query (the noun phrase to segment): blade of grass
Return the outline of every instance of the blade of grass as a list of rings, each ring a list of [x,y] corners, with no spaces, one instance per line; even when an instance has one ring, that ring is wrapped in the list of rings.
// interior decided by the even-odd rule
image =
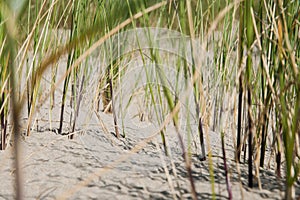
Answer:
[[[17,91],[16,89],[17,87],[15,77],[16,76],[15,69],[16,47],[16,40],[17,34],[16,23],[17,19],[16,17],[16,13],[13,13],[12,8],[4,2],[0,2],[0,12],[3,17],[7,19],[5,23],[5,32],[7,35],[7,47],[5,52],[8,57],[8,74],[10,86],[10,108],[12,113],[11,118],[13,124],[12,131],[12,139],[14,143],[13,146],[14,166],[16,170],[15,173],[15,187],[16,199],[23,199],[23,181],[20,163],[21,161],[21,154],[20,156],[21,149],[19,143],[21,134],[20,130],[19,121],[20,108],[18,105]]]

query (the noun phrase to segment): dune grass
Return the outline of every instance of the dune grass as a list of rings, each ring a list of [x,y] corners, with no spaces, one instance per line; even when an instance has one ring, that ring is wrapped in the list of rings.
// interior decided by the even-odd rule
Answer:
[[[162,141],[167,157],[169,155],[166,138],[166,118],[172,119],[181,148],[189,180],[191,184],[191,192],[193,199],[197,199],[197,190],[194,186],[191,165],[192,124],[196,124],[199,140],[198,144],[202,151],[199,162],[208,158],[213,198],[215,193],[214,188],[214,172],[209,144],[204,144],[204,136],[209,142],[208,131],[212,129],[225,135],[230,130],[236,139],[234,143],[236,154],[236,162],[244,164],[241,159],[242,152],[247,159],[249,187],[253,187],[253,175],[259,178],[259,168],[266,168],[266,149],[270,148],[276,155],[269,155],[276,157],[277,175],[285,177],[286,183],[285,199],[293,199],[295,195],[293,185],[299,177],[300,165],[300,154],[299,139],[300,126],[299,21],[299,1],[254,1],[188,0],[184,1],[132,0],[116,2],[112,0],[104,1],[67,0],[59,1],[16,1],[12,0],[0,2],[0,91],[1,151],[11,144],[15,147],[16,189],[16,199],[22,199],[22,181],[19,163],[19,140],[24,131],[20,129],[20,118],[24,105],[27,105],[27,115],[25,135],[29,136],[36,119],[36,114],[41,105],[49,98],[53,106],[57,83],[57,62],[66,57],[67,63],[63,77],[63,88],[60,109],[60,118],[58,127],[49,127],[57,130],[58,134],[69,134],[70,139],[76,138],[75,132],[77,119],[81,109],[82,97],[89,76],[89,56],[104,43],[108,44],[112,37],[123,31],[140,28],[157,27],[175,31],[191,39],[178,50],[184,53],[190,52],[191,60],[178,58],[174,64],[175,78],[175,85],[169,85],[168,71],[162,65],[167,55],[158,48],[147,50],[140,48],[134,52],[129,53],[122,49],[108,47],[106,64],[103,68],[96,95],[92,97],[98,102],[103,100],[104,110],[111,104],[116,137],[120,139],[119,129],[126,136],[122,119],[126,114],[126,109],[136,96],[131,95],[127,105],[119,105],[116,101],[122,99],[121,85],[127,74],[124,67],[134,53],[138,54],[144,65],[153,64],[154,72],[145,66],[144,72],[148,81],[142,89],[145,111],[154,112],[155,117],[150,117],[153,123],[159,124]],[[41,87],[42,77],[48,69],[52,70],[51,92],[46,94]],[[200,41],[201,48],[213,55],[211,60],[202,58],[194,45],[193,40]],[[65,30],[64,34],[67,39],[56,41],[51,33]],[[70,106],[72,111],[71,115],[65,115],[65,106]],[[228,93],[232,96],[233,104],[226,105]],[[192,91],[193,102],[188,102],[188,91]],[[229,198],[231,198],[230,183],[227,182]],[[282,161],[284,161],[285,173],[281,174]],[[146,112],[142,112],[140,119],[145,120]],[[194,106],[196,110],[182,109]],[[155,74],[155,83],[151,77],[151,73]],[[187,128],[183,129],[181,124],[186,124]],[[226,158],[224,153],[224,164],[226,167]],[[180,75],[186,80],[181,82]],[[49,114],[53,107],[49,106]],[[49,124],[53,120],[50,115]],[[207,145],[208,153],[204,152]],[[187,136],[188,142],[183,141]]]

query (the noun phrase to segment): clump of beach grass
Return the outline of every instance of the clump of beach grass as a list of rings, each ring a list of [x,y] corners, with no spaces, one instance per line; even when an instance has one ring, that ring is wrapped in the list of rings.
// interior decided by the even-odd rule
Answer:
[[[59,1],[13,1],[0,2],[0,111],[1,151],[13,141],[16,174],[16,199],[22,199],[23,193],[22,188],[23,182],[19,162],[19,139],[24,132],[29,137],[33,126],[37,121],[36,113],[46,100],[50,98],[49,117],[49,129],[61,134],[68,134],[70,139],[76,139],[76,126],[83,99],[83,94],[90,76],[89,56],[105,43],[108,47],[104,53],[108,55],[102,70],[102,76],[99,80],[96,94],[90,97],[98,105],[103,102],[103,109],[112,111],[115,136],[120,139],[120,130],[126,138],[123,118],[126,114],[126,110],[134,100],[135,96],[129,93],[130,99],[126,105],[119,105],[122,100],[122,82],[126,77],[126,62],[130,62],[133,55],[138,55],[144,66],[151,63],[154,68],[143,68],[148,81],[142,88],[143,100],[154,116],[149,118],[159,125],[156,135],[160,135],[166,156],[170,156],[166,134],[168,125],[172,122],[180,145],[189,181],[192,198],[196,199],[201,190],[195,187],[191,165],[193,151],[191,147],[195,142],[201,150],[199,162],[208,159],[210,175],[212,199],[216,198],[214,183],[214,168],[208,133],[210,128],[220,133],[228,192],[228,197],[232,198],[226,162],[224,138],[230,129],[234,138],[235,158],[237,165],[244,164],[248,165],[248,187],[254,187],[253,178],[257,177],[259,186],[260,169],[266,167],[266,149],[270,148],[275,153],[267,156],[275,158],[277,175],[285,178],[285,199],[295,199],[295,183],[299,177],[300,170],[299,155],[300,110],[299,37],[299,2],[285,0],[256,2],[251,0],[241,1],[213,1],[187,0],[183,1],[169,0],[162,1],[156,0],[146,2],[141,0],[116,2],[112,0],[104,1],[67,0]],[[149,27],[165,28],[177,31],[183,37],[187,36],[189,40],[178,51],[191,54],[191,62],[178,57],[174,65],[175,77],[174,85],[169,85],[166,68],[162,67],[166,54],[158,48],[145,49],[141,47],[130,53],[121,48],[114,48],[112,38],[123,31],[140,28],[150,29]],[[63,83],[60,105],[60,119],[57,127],[53,127],[51,113],[55,103],[55,93],[58,89],[59,81]],[[201,56],[194,45],[193,40],[199,40],[204,51],[212,52],[212,59],[206,62]],[[43,91],[43,75],[51,68],[51,85],[50,92]],[[66,56],[67,59],[64,74],[57,74],[57,62]],[[66,30],[66,40],[55,41],[50,33]],[[131,153],[136,153],[155,137],[151,137],[141,142],[141,145],[133,149]],[[27,116],[25,121],[20,121],[24,105],[27,105]],[[70,106],[72,112],[66,116],[66,106]],[[191,141],[194,134],[198,136],[199,141]],[[192,133],[192,124],[196,124],[196,133]],[[226,103],[231,93],[233,103]],[[281,172],[283,160],[285,171],[283,176]],[[241,161],[242,155],[247,160],[246,164]],[[188,101],[189,94],[192,94],[192,102]],[[151,78],[151,73],[155,74],[155,82]],[[182,109],[194,106],[194,110]],[[21,122],[26,128],[21,130]],[[144,120],[146,111],[140,119]],[[101,112],[97,107],[94,112]],[[153,39],[149,33],[149,41]],[[208,152],[204,151],[207,145]],[[182,124],[187,126],[184,130]]]

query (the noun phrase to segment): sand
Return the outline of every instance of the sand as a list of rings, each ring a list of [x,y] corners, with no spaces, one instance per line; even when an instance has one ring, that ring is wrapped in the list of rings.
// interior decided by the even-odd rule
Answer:
[[[122,84],[117,90],[116,104],[118,109],[118,118],[119,131],[126,134],[125,138],[116,139],[112,114],[95,111],[95,98],[99,80],[103,74],[104,68],[96,55],[88,60],[89,72],[88,85],[84,91],[73,140],[68,139],[67,135],[57,134],[62,92],[62,83],[56,88],[54,108],[50,110],[50,98],[45,98],[50,90],[51,70],[45,73],[41,88],[44,92],[37,104],[41,106],[34,116],[30,136],[23,137],[21,142],[22,152],[21,165],[25,199],[170,199],[191,199],[191,191],[190,184],[182,156],[182,150],[179,144],[177,135],[172,123],[167,124],[165,133],[166,133],[169,156],[166,156],[159,132],[159,127],[151,109],[147,109],[137,96],[128,108],[121,107],[128,103],[128,94],[136,92],[141,86],[128,87],[128,82],[134,83],[142,65],[140,59],[130,63],[136,68],[127,77],[127,89],[125,93],[121,93]],[[215,113],[211,115],[212,125],[204,124],[206,154],[210,149],[212,156],[204,161],[200,161],[201,154],[197,129],[197,124],[190,124],[191,129],[190,140],[185,119],[185,111],[195,109],[192,104],[183,109],[180,114],[181,124],[180,132],[187,149],[189,143],[192,163],[192,174],[198,199],[212,199],[214,194],[217,199],[227,199],[226,179],[221,148],[220,130],[225,130],[225,140],[226,158],[231,189],[233,199],[283,199],[285,189],[283,178],[277,178],[274,172],[274,164],[260,170],[260,179],[255,178],[255,188],[248,188],[248,165],[244,163],[238,164],[234,161],[234,133],[231,126],[224,127],[233,118],[232,114],[236,96],[228,93],[223,93],[225,100],[222,104],[222,108],[218,109],[214,106],[217,98],[221,95],[217,90],[219,85],[210,85],[211,75],[215,72],[208,67],[205,71],[206,75],[203,80],[205,93],[210,95],[205,99],[209,108],[208,112]],[[15,199],[12,147],[8,146],[7,150],[0,152],[0,199]],[[69,120],[71,113],[74,117],[74,109],[67,105],[65,112],[63,134],[68,134],[70,129]],[[65,68],[66,58],[62,58],[58,64],[58,80],[63,76]],[[27,114],[24,110],[21,121],[23,122],[22,131],[26,133]],[[299,181],[296,185],[296,197],[300,197]],[[221,112],[222,117],[215,123],[216,113]],[[138,116],[142,113],[146,115],[145,121],[141,121]],[[270,158],[271,152],[268,148],[266,163]],[[213,170],[213,180],[210,172],[210,165]],[[126,113],[122,118],[122,110]],[[132,88],[136,91],[127,90]],[[214,80],[217,84],[219,80]],[[70,100],[70,94],[67,99]],[[143,81],[139,84],[143,85]]]
[[[132,152],[142,139],[139,135],[139,130],[130,129],[127,138],[118,140],[113,137],[109,139],[100,128],[93,128],[76,135],[75,139],[70,140],[63,136],[48,131],[34,132],[22,142],[22,165],[25,199],[152,199],[191,199],[190,187],[180,149],[176,139],[169,139],[169,145],[172,151],[172,159],[164,155],[159,136],[136,153]],[[247,185],[247,165],[240,164],[240,176],[236,169],[236,165],[231,158],[227,158],[231,186],[233,194],[233,199],[282,199],[284,190],[284,180],[276,178],[273,170],[261,170],[262,191],[258,188],[250,189]],[[212,199],[211,178],[209,174],[209,161],[199,161],[199,155],[192,154],[192,168],[198,199]],[[14,178],[14,171],[11,165],[13,160],[10,148],[0,153],[1,163],[0,168],[1,172],[0,177],[1,182],[0,199],[14,199],[14,194],[13,182]],[[215,192],[217,199],[227,199],[228,195],[226,187],[223,161],[215,148],[212,159],[214,170]],[[300,192],[297,184],[296,192],[299,197]],[[211,136],[215,138],[218,134],[212,132]],[[214,148],[221,144],[215,144]],[[233,147],[227,146],[228,150]]]

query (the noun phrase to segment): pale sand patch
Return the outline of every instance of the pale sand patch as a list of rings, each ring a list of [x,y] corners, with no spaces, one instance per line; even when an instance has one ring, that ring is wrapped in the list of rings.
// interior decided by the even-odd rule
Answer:
[[[167,143],[171,157],[165,156],[160,136],[158,135],[151,141],[143,146],[137,153],[133,153],[134,149],[142,144],[141,141],[150,136],[157,131],[158,126],[149,110],[145,109],[145,105],[137,98],[126,111],[123,128],[120,109],[123,101],[127,100],[125,96],[137,91],[128,90],[123,97],[119,95],[115,102],[118,108],[118,119],[120,131],[124,130],[126,137],[119,140],[113,136],[114,128],[111,114],[98,113],[106,128],[107,132],[102,127],[97,116],[94,112],[94,101],[99,80],[103,74],[105,61],[91,57],[88,61],[88,82],[84,92],[76,127],[75,140],[69,140],[66,136],[58,135],[51,131],[58,127],[62,89],[62,82],[55,91],[55,104],[53,110],[49,109],[50,103],[49,98],[42,102],[43,98],[50,90],[51,76],[49,70],[44,77],[41,85],[42,95],[37,103],[44,103],[34,116],[32,126],[32,134],[22,142],[22,159],[21,163],[23,174],[25,199],[56,199],[62,197],[70,197],[70,199],[170,199],[174,198],[191,199],[189,183],[178,140],[172,125],[167,125]],[[236,91],[223,93],[219,91],[222,83],[214,70],[210,68],[211,60],[206,61],[208,67],[202,70],[204,74],[203,83],[205,98],[210,115],[211,125],[207,127],[212,153],[215,187],[215,192],[217,199],[226,199],[228,195],[225,182],[225,175],[221,149],[220,130],[226,130],[225,137],[227,160],[231,185],[234,199],[283,199],[284,189],[284,179],[277,179],[274,173],[274,166],[261,172],[262,191],[257,188],[251,189],[247,188],[247,165],[242,163],[239,167],[241,172],[240,177],[234,159],[234,140],[232,131],[234,126],[234,103],[236,96]],[[197,135],[197,124],[191,124],[191,137],[193,142],[191,146],[192,160],[192,172],[199,199],[212,199],[212,181],[210,177],[208,160],[201,162],[200,157],[199,139]],[[13,160],[10,146],[6,151],[0,152],[0,199],[14,199],[14,182]],[[182,126],[180,130],[186,145],[188,140],[184,110],[195,110],[194,104],[190,105],[184,108],[180,116]],[[64,133],[68,133],[70,126],[68,120],[73,110],[67,105],[65,114]],[[58,62],[58,81],[63,75],[66,67],[66,57]],[[136,70],[131,76],[127,76],[130,80],[119,88],[135,82],[138,74]],[[141,112],[146,114],[148,120],[141,123],[137,116]],[[135,69],[142,66],[140,58],[135,62],[131,63]],[[224,101],[220,104],[216,104],[216,99],[222,97]],[[296,196],[300,195],[299,185],[296,185]],[[171,60],[168,64],[175,66],[175,61]],[[68,94],[67,103],[70,99],[70,90]],[[217,122],[212,122],[214,118],[218,118]],[[23,118],[26,122],[26,112]],[[269,150],[266,156],[270,156]],[[206,153],[208,148],[206,144]]]
[[[55,199],[64,193],[72,199],[91,199],[95,198],[108,199],[169,199],[173,197],[159,152],[152,141],[144,149],[135,154],[129,154],[130,150],[142,139],[135,137],[139,130],[135,130],[128,134],[128,139],[121,139],[122,142],[115,146],[106,138],[101,130],[94,128],[90,130],[85,130],[83,135],[76,135],[75,139],[71,140],[51,132],[35,132],[22,143],[23,149],[22,167],[26,199]],[[282,199],[284,188],[283,180],[276,179],[274,173],[268,170],[262,170],[261,177],[263,190],[247,188],[247,165],[241,165],[241,183],[239,180],[235,165],[233,161],[228,160],[233,195],[234,199],[241,199],[243,194],[244,199]],[[165,163],[174,188],[176,197],[191,198],[189,184],[183,161],[179,151],[173,151],[172,156],[177,176],[175,176],[169,157],[162,156]],[[200,162],[197,155],[192,156],[193,163],[192,167],[195,184],[199,199],[210,199],[212,194],[211,189],[211,181],[208,168],[208,161]],[[0,177],[1,181],[0,198],[5,199],[14,199],[13,172],[11,167],[12,159],[10,149],[0,153],[1,161],[0,167],[1,171]],[[226,199],[227,195],[223,163],[222,159],[213,153],[215,184],[215,191],[218,199]],[[98,176],[93,174],[102,170],[128,154],[130,156]],[[178,148],[176,139],[169,138],[169,147],[174,149]],[[86,185],[76,188],[76,185],[87,180]],[[73,194],[74,186],[77,190]],[[91,174],[93,178],[89,179]],[[67,192],[71,189],[71,193]]]

